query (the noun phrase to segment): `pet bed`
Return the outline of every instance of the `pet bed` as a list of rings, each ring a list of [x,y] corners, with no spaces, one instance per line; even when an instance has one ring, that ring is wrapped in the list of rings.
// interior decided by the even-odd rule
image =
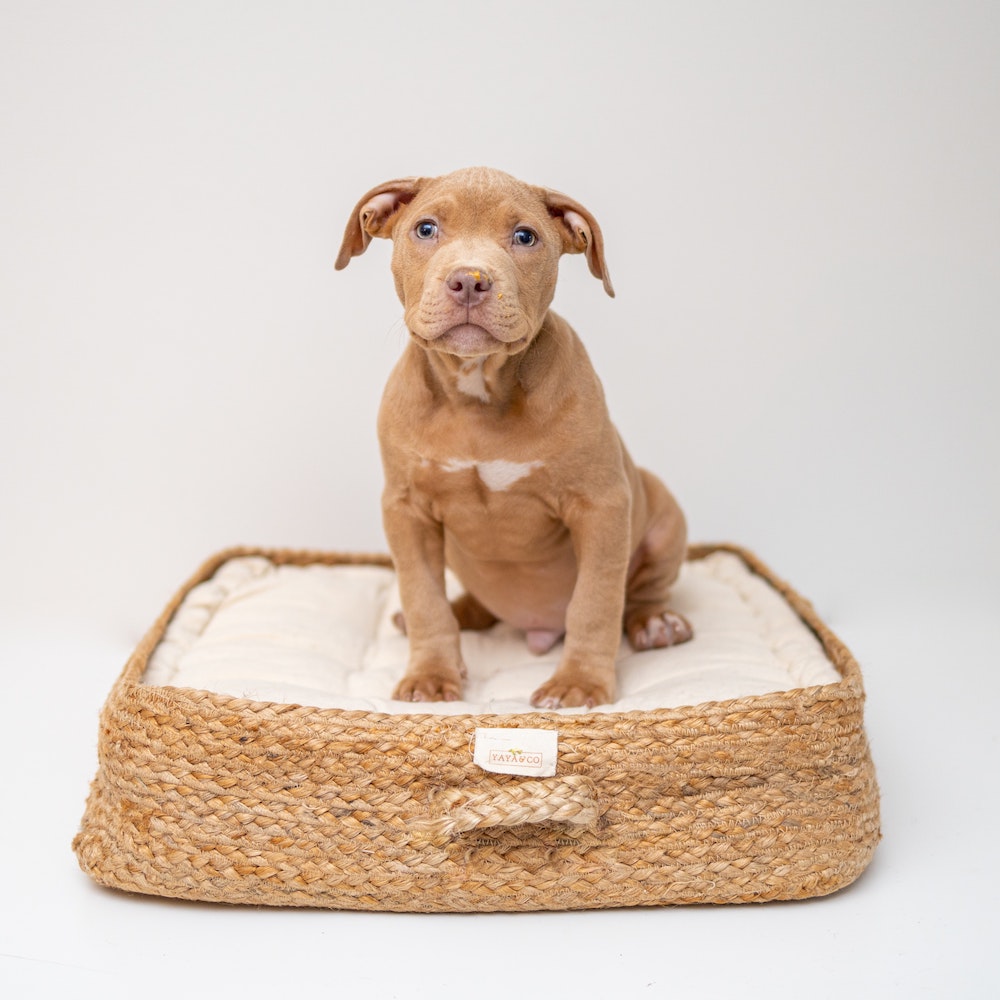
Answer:
[[[101,884],[147,894],[236,903],[418,911],[565,909],[673,903],[762,901],[823,895],[849,884],[865,869],[879,838],[878,790],[863,725],[863,690],[858,664],[805,601],[746,551],[730,546],[693,547],[674,591],[673,606],[693,622],[696,639],[672,649],[634,653],[622,642],[617,702],[597,709],[533,710],[526,698],[551,672],[560,652],[532,657],[519,634],[503,625],[461,637],[469,672],[464,701],[416,706],[390,699],[406,660],[406,640],[391,623],[398,606],[394,574],[385,558],[240,549],[213,557],[178,593],[128,661],[102,712],[98,771],[74,847],[82,868]]]

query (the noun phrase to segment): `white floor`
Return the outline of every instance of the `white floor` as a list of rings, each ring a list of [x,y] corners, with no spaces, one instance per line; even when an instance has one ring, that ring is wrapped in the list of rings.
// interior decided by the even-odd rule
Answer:
[[[0,995],[144,996],[529,997],[998,997],[997,931],[998,729],[1000,439],[1000,5],[966,0],[824,0],[694,3],[677,0],[511,0],[485,7],[455,1],[179,0],[0,0],[0,659],[4,677],[0,828]],[[683,502],[694,539],[746,545],[806,595],[860,659],[869,692],[867,724],[883,794],[884,840],[868,873],[842,894],[805,904],[552,914],[411,916],[222,908],[131,898],[96,888],[79,871],[70,849],[95,767],[97,713],[128,652],[172,592],[208,554],[234,544],[382,551],[375,416],[381,387],[405,340],[383,240],[341,273],[332,269],[344,224],[362,193],[392,177],[436,174],[481,162],[568,193],[599,218],[617,298],[608,299],[579,256],[563,259],[555,305],[583,337],[631,454],[664,477]]]

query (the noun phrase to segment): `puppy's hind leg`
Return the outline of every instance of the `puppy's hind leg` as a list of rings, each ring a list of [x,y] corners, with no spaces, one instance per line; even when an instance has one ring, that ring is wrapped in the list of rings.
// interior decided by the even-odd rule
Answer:
[[[488,629],[498,621],[497,617],[490,612],[474,597],[470,593],[466,592],[451,602],[451,609],[461,630],[471,630],[476,631]],[[400,611],[393,614],[393,622],[397,628],[405,634],[407,629],[404,614]]]
[[[497,623],[499,619],[479,602],[472,594],[466,592],[451,602],[451,607],[461,630],[471,630],[475,631],[484,630]]]
[[[687,543],[686,526],[683,514],[671,494],[656,477],[642,469],[640,473],[645,488],[650,514],[647,531],[633,557],[627,582],[624,624],[628,639],[633,649],[642,650],[678,644],[690,640],[694,631],[686,619],[669,608],[669,590],[676,579],[685,556]]]

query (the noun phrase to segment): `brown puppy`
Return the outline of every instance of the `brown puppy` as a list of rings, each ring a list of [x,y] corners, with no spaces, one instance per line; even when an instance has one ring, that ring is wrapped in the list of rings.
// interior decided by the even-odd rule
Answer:
[[[394,240],[392,270],[411,340],[385,388],[378,421],[385,476],[383,520],[398,575],[410,649],[409,665],[394,697],[415,701],[459,699],[465,670],[460,653],[459,628],[485,628],[500,619],[524,630],[531,650],[543,653],[566,635],[560,666],[531,699],[536,707],[593,706],[615,699],[615,660],[623,627],[636,650],[689,640],[690,625],[667,607],[667,595],[686,552],[686,526],[678,505],[659,479],[634,465],[610,420],[599,380],[577,335],[550,309],[561,254],[583,252],[591,270],[612,296],[600,229],[587,209],[559,193],[528,185],[494,169],[474,168],[431,179],[404,179],[381,184],[362,198],[348,223],[336,265],[341,270],[377,236]],[[467,593],[450,606],[443,587],[446,564],[457,574]]]

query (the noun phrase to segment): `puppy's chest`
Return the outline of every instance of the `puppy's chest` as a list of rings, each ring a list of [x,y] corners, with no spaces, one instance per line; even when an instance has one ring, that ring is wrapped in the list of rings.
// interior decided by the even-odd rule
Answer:
[[[543,493],[546,480],[546,461],[541,458],[533,459],[484,457],[470,449],[451,454],[430,450],[430,455],[422,450],[415,455],[411,473],[413,485],[427,496],[440,502],[460,503],[472,499],[488,504],[492,501],[505,506],[511,501]]]
[[[538,490],[555,469],[556,458],[528,419],[507,416],[495,419],[483,416],[467,417],[439,409],[420,414],[408,428],[399,428],[391,435],[395,443],[408,457],[409,475],[414,484],[427,493],[441,495],[469,492],[509,495]]]
[[[454,456],[418,459],[412,473],[412,485],[417,495],[417,503],[444,526],[451,541],[468,555],[485,559],[525,557],[550,544],[561,529],[561,522],[551,498],[552,483],[547,464],[543,459],[471,458],[462,453]]]

